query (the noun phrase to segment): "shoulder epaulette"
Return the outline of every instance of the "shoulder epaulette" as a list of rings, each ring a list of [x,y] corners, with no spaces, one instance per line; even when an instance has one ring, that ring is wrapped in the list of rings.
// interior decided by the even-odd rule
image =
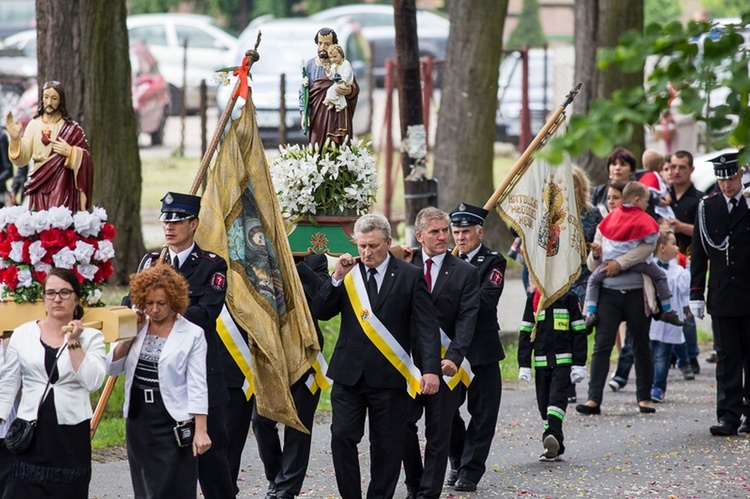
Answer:
[[[217,261],[219,257],[214,253],[205,252],[205,251],[201,254],[196,254],[194,251],[195,256],[211,261],[213,263]]]
[[[719,193],[716,191],[715,191],[711,193],[706,195],[701,198],[703,200],[711,198],[717,196]]]

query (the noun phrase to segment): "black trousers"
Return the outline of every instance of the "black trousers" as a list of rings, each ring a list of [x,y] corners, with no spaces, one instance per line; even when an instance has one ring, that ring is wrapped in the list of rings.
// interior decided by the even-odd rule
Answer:
[[[227,456],[228,434],[225,411],[226,403],[213,407],[209,407],[207,421],[207,430],[212,443],[208,451],[198,457],[198,477],[203,496],[207,499],[225,499],[234,498],[236,494]]]
[[[468,400],[467,408],[471,418],[466,428],[458,407],[454,414],[452,424],[449,453],[451,468],[458,471],[458,476],[478,484],[486,469],[486,461],[490,451],[492,440],[494,436],[502,394],[502,380],[499,363],[495,363],[471,367],[475,377],[468,388],[463,388],[459,408],[465,396]]]
[[[563,427],[564,417],[567,407],[568,390],[571,384],[570,376],[571,368],[570,364],[551,368],[535,370],[535,384],[538,407],[541,417],[545,424],[542,440],[549,435],[553,435],[561,445],[558,454],[564,454],[564,442]]]
[[[625,292],[603,288],[601,292],[598,307],[600,322],[596,329],[594,346],[590,364],[590,375],[588,391],[588,399],[599,405],[602,403],[604,387],[606,383],[610,365],[610,357],[620,323],[625,320],[631,336],[635,363],[637,401],[650,400],[650,392],[653,381],[654,367],[650,349],[649,336],[650,318],[645,313],[642,288]]]
[[[419,395],[411,403],[404,442],[404,467],[407,487],[413,490],[418,490],[417,498],[436,499],[440,497],[447,467],[452,419],[462,400],[462,391],[459,385],[451,391],[442,379],[438,393],[431,395]],[[421,417],[424,409],[425,419],[425,435],[426,441],[423,464],[419,441],[417,423]]]
[[[235,490],[235,494],[239,493],[239,488],[236,486],[241,464],[241,458],[247,439],[250,427],[251,418],[254,406],[254,396],[247,400],[244,393],[241,388],[228,388],[230,399],[226,406],[226,412],[227,416],[226,420],[228,444],[227,445],[227,458],[231,475],[232,483]]]
[[[407,393],[405,383],[403,388],[375,388],[368,386],[362,376],[355,385],[350,386],[334,383],[331,395],[332,412],[331,439],[332,456],[337,483],[342,499],[362,499],[360,470],[357,447],[364,434],[365,417],[369,420],[371,479],[367,492],[367,499],[388,499],[393,497],[400,473],[404,445],[403,442],[408,404],[411,399]]]
[[[252,415],[253,431],[257,441],[258,451],[263,464],[266,478],[276,492],[276,496],[280,499],[292,499],[300,494],[308,466],[311,444],[313,422],[321,391],[317,390],[315,394],[311,393],[305,383],[309,375],[305,373],[290,389],[300,420],[304,426],[310,430],[310,434],[306,434],[289,427],[284,427],[284,443],[282,447],[277,428],[277,422],[261,416],[257,412],[257,407],[253,407]]]
[[[718,360],[716,369],[717,391],[717,420],[725,420],[735,427],[739,426],[741,417],[743,413],[743,396],[745,392],[743,385],[744,370],[750,356],[750,315],[739,317],[715,317],[718,327],[715,331],[715,343]]]

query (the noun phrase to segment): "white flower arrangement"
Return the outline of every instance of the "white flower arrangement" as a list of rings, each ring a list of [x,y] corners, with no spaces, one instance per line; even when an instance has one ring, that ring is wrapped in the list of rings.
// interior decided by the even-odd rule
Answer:
[[[316,145],[301,146],[297,145],[279,147],[280,154],[275,160],[271,169],[272,176],[282,214],[291,219],[309,218],[315,215],[330,214],[342,215],[346,212],[352,211],[359,215],[366,213],[375,200],[378,186],[375,160],[369,150],[371,143],[363,144],[360,140],[340,146],[326,142],[321,149]]]

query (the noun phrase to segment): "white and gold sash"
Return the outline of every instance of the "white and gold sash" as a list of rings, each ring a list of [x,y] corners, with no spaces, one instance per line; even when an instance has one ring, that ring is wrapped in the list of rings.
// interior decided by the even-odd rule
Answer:
[[[251,368],[251,355],[249,349],[225,304],[222,309],[221,313],[216,322],[217,332],[231,356],[243,374],[245,378],[243,385],[243,391],[247,400],[250,400],[254,392],[253,374]]]
[[[312,394],[316,393],[318,389],[325,390],[330,387],[333,381],[326,375],[328,368],[327,363],[321,351],[320,350],[312,366],[315,372],[309,375],[305,383]]]
[[[421,372],[414,364],[411,357],[381,321],[373,313],[362,275],[359,268],[355,268],[344,277],[344,284],[352,307],[362,329],[373,344],[399,372],[406,380],[408,393],[413,398],[421,392],[420,386]]]
[[[452,390],[456,387],[459,382],[462,382],[467,388],[475,376],[471,368],[469,361],[464,356],[464,358],[455,375],[450,377],[444,375],[443,378],[447,386]],[[450,339],[441,327],[440,329],[441,345],[441,358],[444,358],[447,351],[451,343]]]

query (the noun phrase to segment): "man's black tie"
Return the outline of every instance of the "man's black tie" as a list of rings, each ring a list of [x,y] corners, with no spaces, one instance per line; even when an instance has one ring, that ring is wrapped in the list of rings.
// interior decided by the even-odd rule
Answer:
[[[468,255],[463,253],[460,253],[459,256],[461,259],[466,260],[468,259]]]
[[[177,270],[180,268],[179,259],[177,255],[176,254],[172,262],[173,267]]]
[[[371,306],[374,307],[377,300],[378,294],[378,289],[377,282],[375,277],[377,273],[377,269],[373,268],[368,269],[369,274],[367,282],[367,291]]]
[[[732,214],[736,209],[738,204],[738,200],[735,198],[731,198],[729,201],[729,214]]]

